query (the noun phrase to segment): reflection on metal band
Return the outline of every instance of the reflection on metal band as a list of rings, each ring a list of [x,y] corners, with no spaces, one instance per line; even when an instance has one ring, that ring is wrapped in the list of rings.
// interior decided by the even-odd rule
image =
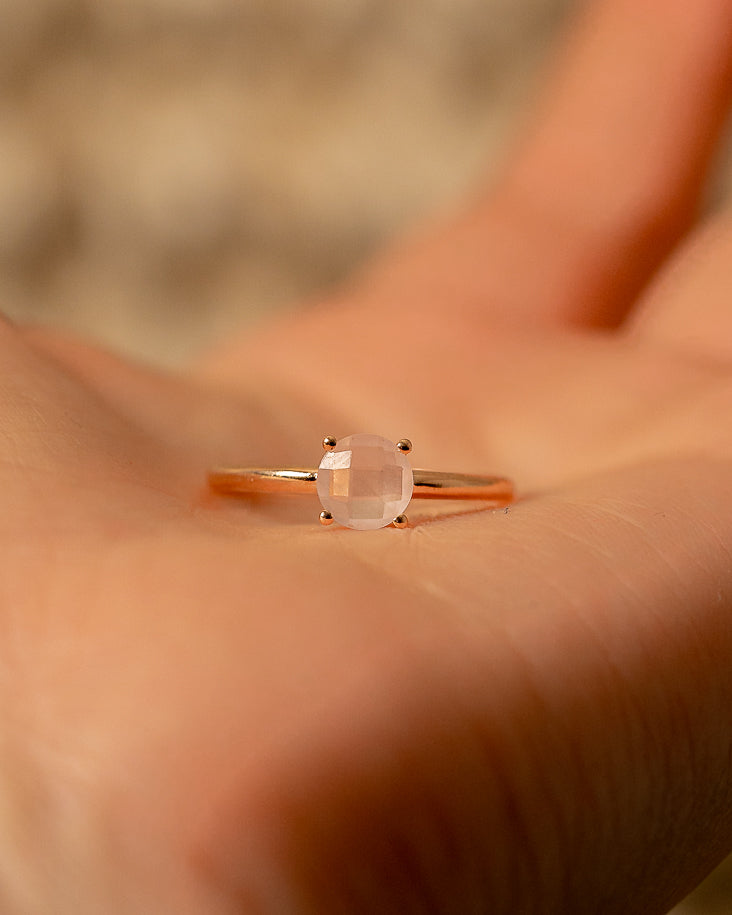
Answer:
[[[316,495],[317,470],[297,468],[216,468],[209,473],[209,486],[221,494],[254,494],[259,493]],[[488,500],[497,504],[508,504],[513,500],[514,490],[512,482],[508,479],[496,476],[456,473],[414,469],[414,498],[474,500]]]

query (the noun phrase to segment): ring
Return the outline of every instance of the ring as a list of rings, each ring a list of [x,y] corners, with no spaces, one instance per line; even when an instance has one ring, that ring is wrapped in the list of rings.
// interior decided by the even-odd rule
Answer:
[[[409,522],[404,512],[412,497],[487,501],[494,507],[502,507],[513,502],[514,489],[511,481],[502,477],[412,469],[406,456],[413,450],[409,439],[402,439],[396,443],[372,434],[354,434],[338,440],[330,435],[323,439],[324,455],[317,469],[277,468],[216,468],[209,472],[209,486],[220,494],[317,494],[323,507],[319,521],[325,526],[335,521],[346,527],[359,530],[372,530],[392,525],[398,528],[405,528]]]

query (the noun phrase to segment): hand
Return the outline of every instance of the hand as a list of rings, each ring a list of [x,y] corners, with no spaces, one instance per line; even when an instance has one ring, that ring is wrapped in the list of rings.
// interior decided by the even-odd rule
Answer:
[[[663,913],[731,848],[732,663],[732,317],[728,269],[732,229],[723,219],[693,229],[699,195],[732,87],[732,9],[726,0],[658,4],[645,0],[597,0],[581,18],[525,139],[491,191],[405,244],[329,300],[264,327],[176,377],[135,366],[80,342],[41,330],[0,326],[0,654],[3,751],[0,766],[1,909],[9,915],[108,913],[350,913]],[[364,534],[318,527],[316,503],[223,499],[204,492],[203,479],[211,464],[315,464],[321,436],[358,431],[413,439],[415,465],[512,475],[523,498],[507,511],[410,507],[411,528]]]

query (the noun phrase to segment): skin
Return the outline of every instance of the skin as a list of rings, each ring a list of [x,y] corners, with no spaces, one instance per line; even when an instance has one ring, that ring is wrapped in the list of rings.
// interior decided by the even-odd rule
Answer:
[[[0,324],[0,907],[7,915],[161,913],[283,915],[394,913],[664,913],[732,848],[732,366],[732,224],[724,214],[698,222],[699,202],[732,87],[732,4],[727,0],[597,0],[584,9],[554,67],[547,90],[497,181],[401,244],[332,296],[229,342],[177,376],[164,374],[45,330]],[[321,436],[359,431],[413,439],[415,466],[507,473],[522,496],[508,511],[411,503],[409,529],[360,533],[317,525],[317,502],[217,498],[202,482],[211,464],[316,464]]]

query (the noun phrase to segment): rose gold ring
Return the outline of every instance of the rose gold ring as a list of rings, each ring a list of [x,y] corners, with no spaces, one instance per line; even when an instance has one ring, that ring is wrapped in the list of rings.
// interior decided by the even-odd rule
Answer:
[[[402,439],[395,444],[379,436],[368,434],[354,434],[338,440],[330,435],[323,439],[324,454],[318,469],[233,467],[212,469],[208,477],[210,487],[220,494],[317,494],[323,509],[320,514],[321,524],[328,525],[335,521],[344,526],[360,530],[376,529],[391,525],[402,529],[409,523],[404,512],[412,497],[438,499],[487,501],[493,507],[503,507],[514,500],[514,488],[510,479],[494,476],[412,469],[406,456],[413,450],[409,439]]]

